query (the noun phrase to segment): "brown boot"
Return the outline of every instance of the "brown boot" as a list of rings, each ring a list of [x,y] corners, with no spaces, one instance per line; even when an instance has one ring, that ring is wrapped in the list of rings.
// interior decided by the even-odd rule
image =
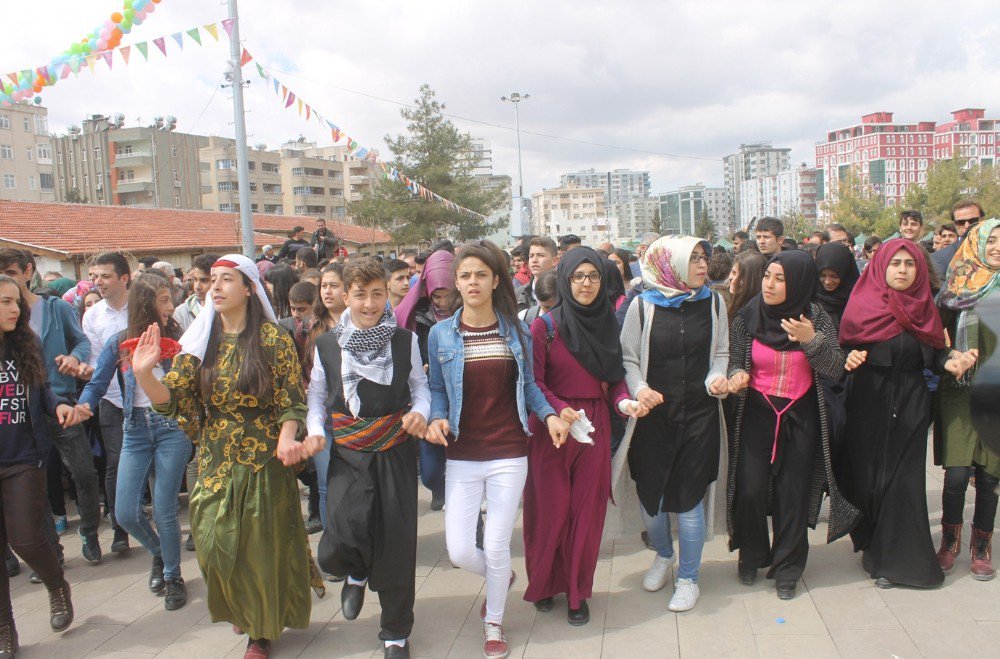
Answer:
[[[945,574],[950,574],[954,568],[954,564],[961,547],[961,539],[963,524],[947,524],[942,521],[942,533],[941,546],[937,553],[937,558],[942,569]]]
[[[992,580],[995,575],[991,561],[991,545],[992,531],[983,531],[973,526],[972,529],[972,536],[970,542],[970,551],[972,560],[972,564],[971,568],[972,576],[975,580],[984,581]]]
[[[50,625],[53,630],[57,632],[61,632],[67,629],[74,619],[74,613],[71,598],[71,592],[70,585],[64,580],[62,584],[54,589],[49,590],[50,612]]]
[[[17,633],[13,619],[0,624],[0,659],[9,659],[15,656],[19,648]]]

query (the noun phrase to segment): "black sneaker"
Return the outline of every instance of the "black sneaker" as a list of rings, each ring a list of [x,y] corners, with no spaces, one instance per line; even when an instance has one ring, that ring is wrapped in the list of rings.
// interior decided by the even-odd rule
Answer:
[[[130,549],[129,540],[129,536],[125,530],[120,528],[115,530],[111,550],[114,553],[121,553],[126,552]]]
[[[443,509],[445,504],[445,499],[443,495],[441,496],[432,496],[430,507],[430,511],[439,511]]]
[[[8,545],[5,551],[4,559],[5,557],[5,567],[9,578],[16,576],[20,573],[20,562]]]
[[[181,577],[171,578],[166,579],[165,610],[172,611],[182,608],[187,603],[187,595],[185,583]]]
[[[88,535],[81,534],[82,548],[82,554],[85,560],[92,563],[99,563],[102,557],[102,551],[97,533],[87,534]]]
[[[319,516],[311,517],[305,522],[305,527],[307,534],[311,535],[323,531],[323,528],[321,520]]]
[[[195,542],[192,534],[189,534],[185,542],[185,547],[186,551],[195,551]]]
[[[162,593],[165,587],[164,574],[164,563],[161,555],[153,557],[148,585],[150,591],[156,594]]]
[[[68,628],[74,619],[74,612],[71,597],[71,592],[70,585],[64,579],[63,584],[52,590],[49,590],[50,616],[50,625],[53,631],[61,632]]]

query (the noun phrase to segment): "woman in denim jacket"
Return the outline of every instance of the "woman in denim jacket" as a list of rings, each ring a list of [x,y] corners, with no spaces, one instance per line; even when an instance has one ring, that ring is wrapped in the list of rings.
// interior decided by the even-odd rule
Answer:
[[[430,332],[428,350],[432,400],[430,422],[425,439],[446,447],[445,538],[452,563],[486,577],[486,598],[481,611],[484,622],[484,657],[506,657],[509,649],[501,626],[507,592],[515,577],[511,569],[510,540],[527,472],[528,441],[546,441],[529,435],[528,412],[544,420],[555,447],[564,444],[570,427],[555,412],[536,384],[532,370],[532,344],[525,325],[518,320],[514,292],[499,248],[487,241],[465,247],[454,260],[456,286],[464,304],[452,318],[437,323]],[[488,508],[482,550],[475,548],[477,519],[484,491]]]
[[[150,401],[136,381],[128,355],[121,352],[120,344],[129,339],[137,339],[152,324],[159,324],[165,337],[178,338],[180,329],[172,316],[174,310],[170,286],[166,279],[154,271],[138,276],[129,289],[127,329],[111,337],[104,346],[90,381],[85,387],[77,407],[94,410],[113,379],[118,378],[123,391],[124,437],[117,481],[118,504],[115,513],[118,523],[154,556],[148,587],[155,595],[165,592],[165,610],[176,610],[186,605],[186,590],[180,571],[180,527],[178,519],[178,494],[192,445],[175,420],[160,415],[152,410]],[[153,514],[156,524],[155,532],[142,509],[142,493],[152,471],[156,475],[153,493]],[[169,370],[170,362],[166,359],[159,365],[162,372]]]

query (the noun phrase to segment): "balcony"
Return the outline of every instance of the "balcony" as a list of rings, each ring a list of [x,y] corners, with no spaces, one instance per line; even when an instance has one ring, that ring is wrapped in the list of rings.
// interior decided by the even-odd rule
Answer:
[[[152,189],[153,184],[151,180],[142,181],[138,180],[131,181],[119,181],[117,184],[117,194],[124,194],[142,192]]]

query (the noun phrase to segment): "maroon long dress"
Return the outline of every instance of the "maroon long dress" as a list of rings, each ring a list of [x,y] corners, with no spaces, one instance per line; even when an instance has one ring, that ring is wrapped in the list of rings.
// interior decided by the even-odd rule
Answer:
[[[532,415],[529,425],[532,435],[529,440],[528,474],[524,492],[523,524],[528,585],[523,599],[534,602],[566,592],[569,608],[579,608],[581,600],[590,599],[610,492],[610,418],[607,387],[577,362],[556,330],[552,343],[547,344],[545,319],[538,318],[531,325],[534,377],[539,387],[557,413],[568,406],[575,410],[583,409],[595,428],[592,445],[579,443],[570,436],[562,447],[555,449],[543,423]],[[615,403],[628,397],[627,387],[621,382],[610,387],[611,400]]]

